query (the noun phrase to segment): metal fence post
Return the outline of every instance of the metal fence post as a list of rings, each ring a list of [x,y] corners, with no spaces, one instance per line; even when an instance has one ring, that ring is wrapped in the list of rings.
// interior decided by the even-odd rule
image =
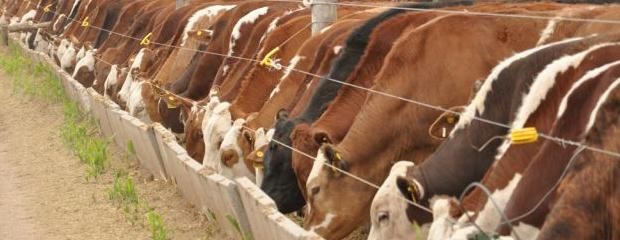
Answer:
[[[310,0],[312,17],[312,34],[315,34],[321,31],[321,29],[331,24],[336,21],[337,17],[337,5],[327,3],[337,3],[339,0]]]

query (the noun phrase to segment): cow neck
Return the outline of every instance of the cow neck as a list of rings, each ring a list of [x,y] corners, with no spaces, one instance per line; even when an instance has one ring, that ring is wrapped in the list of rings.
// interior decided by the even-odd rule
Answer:
[[[615,91],[620,83],[620,60],[592,70],[596,74],[584,76],[577,89],[564,99],[568,108],[562,112],[553,129],[551,135],[572,141],[581,142],[589,132],[601,107],[611,92]],[[561,175],[573,154],[575,154],[575,146],[564,146],[555,142],[547,141],[539,153],[525,170],[523,178],[515,190],[507,206],[506,211],[508,218],[513,218],[521,215],[533,208],[543,196],[555,183]],[[526,223],[537,227],[541,226],[550,208],[540,207],[522,221]],[[549,202],[552,198],[547,198],[545,202]]]
[[[478,150],[485,142],[494,137],[508,135],[508,129],[474,120],[470,116],[475,116],[484,119],[518,128],[523,126],[511,126],[517,121],[522,121],[521,125],[531,112],[527,112],[531,106],[522,106],[527,96],[545,94],[538,89],[531,89],[537,76],[549,63],[565,54],[573,54],[584,50],[592,41],[577,38],[563,41],[527,50],[512,57],[499,64],[491,73],[476,96],[466,110],[449,139],[440,146],[437,151],[419,166],[408,172],[423,186],[425,195],[422,199],[429,199],[435,195],[442,194],[457,196],[469,183],[480,180],[492,163],[504,153],[507,148],[505,140],[491,142],[484,149]]]
[[[242,17],[258,8],[270,5],[271,3],[260,2],[251,2],[240,4],[223,14],[215,25],[213,39],[207,48],[207,52],[223,53],[222,52],[229,48],[230,38],[235,24],[223,24],[227,21],[230,23],[231,17],[235,23]],[[205,54],[202,58],[197,69],[193,74],[187,90],[184,95],[192,99],[200,99],[204,98],[211,88],[213,81],[224,59],[222,56],[217,55]]]
[[[282,72],[260,67],[256,67],[251,70],[249,74],[243,80],[240,84],[240,88],[238,93],[234,100],[233,107],[235,114],[241,117],[245,116],[249,113],[259,111],[268,98],[270,91],[274,88],[277,83],[277,79],[281,77]],[[304,27],[311,18],[308,16],[302,16],[286,23],[274,31],[266,37],[263,43],[260,55],[264,55],[268,50],[272,49],[283,42],[288,35],[286,34],[287,30],[294,29],[300,29]],[[309,29],[305,29],[302,34],[280,47],[282,50],[278,53],[281,60],[288,63],[301,46],[304,40],[306,40],[310,35]]]
[[[544,104],[541,105],[528,120],[526,126],[535,126],[539,132],[550,132],[555,119],[549,116],[555,113],[560,114],[565,106],[564,98],[569,90],[575,87],[577,81],[581,78],[590,70],[597,67],[616,60],[620,50],[620,44],[598,45],[585,51],[575,55],[565,57],[552,63],[566,65],[566,69],[557,69],[560,74],[556,75],[556,82],[551,91],[546,95]],[[542,147],[538,144],[532,144],[514,148],[510,148],[502,158],[496,161],[486,174],[482,183],[492,191],[506,187],[509,181],[514,178],[515,174],[520,173],[527,167],[531,159]],[[480,210],[485,205],[487,197],[478,189],[476,189],[469,194],[465,200],[466,210]]]
[[[397,15],[404,13],[406,11],[399,9],[391,9],[369,20],[353,32],[347,39],[341,54],[335,61],[330,70],[329,74],[321,79],[317,88],[308,103],[301,116],[305,120],[312,122],[319,118],[325,110],[328,102],[334,99],[342,85],[342,84],[332,80],[345,81],[351,75],[360,61],[369,43],[371,32],[381,23]]]

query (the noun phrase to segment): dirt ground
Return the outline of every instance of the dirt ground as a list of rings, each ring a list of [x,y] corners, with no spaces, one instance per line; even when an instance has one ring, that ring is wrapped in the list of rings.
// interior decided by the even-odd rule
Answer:
[[[0,72],[0,168],[0,239],[150,239],[150,233],[147,226],[140,222],[133,224],[127,220],[125,213],[109,200],[107,194],[113,182],[112,169],[96,180],[86,181],[85,176],[86,167],[69,150],[63,143],[59,135],[59,128],[63,120],[61,108],[17,93],[13,92],[10,79]],[[140,196],[163,217],[172,239],[222,239],[221,233],[184,200],[174,186],[160,181],[150,181],[138,174],[135,161],[121,159],[120,154],[115,154],[111,168],[126,168],[137,180],[136,188]]]

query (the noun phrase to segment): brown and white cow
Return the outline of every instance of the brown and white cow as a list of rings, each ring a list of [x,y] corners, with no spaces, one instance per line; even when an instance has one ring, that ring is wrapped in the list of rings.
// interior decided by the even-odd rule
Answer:
[[[538,76],[545,79],[537,79],[538,84],[533,84],[532,88],[544,86],[545,80],[554,82],[553,86],[547,92],[545,98],[535,112],[528,117],[526,126],[536,126],[539,132],[549,132],[556,137],[552,130],[552,126],[557,124],[556,116],[558,111],[565,111],[567,105],[563,103],[565,96],[570,94],[574,85],[578,85],[582,78],[590,78],[592,74],[590,70],[620,59],[620,44],[597,45],[577,54],[563,57],[556,60],[547,66]],[[476,212],[475,221],[484,231],[491,232],[496,228],[501,220],[497,208],[503,210],[514,189],[523,177],[523,172],[540,149],[542,144],[530,144],[510,147],[506,152],[486,173],[481,183],[493,194],[488,198],[493,198],[494,202],[488,201],[486,196],[478,190],[468,194],[464,201],[464,211]],[[443,227],[436,228],[435,233],[436,239],[449,237],[451,231],[454,231],[453,237],[457,239],[478,230],[473,227],[469,226],[462,229],[455,227],[451,229]],[[435,222],[445,217],[435,214]],[[567,139],[574,140],[572,137]]]
[[[504,136],[509,132],[506,128],[492,125],[473,119],[474,116],[505,124],[514,129],[522,128],[537,109],[554,82],[554,78],[536,77],[536,75],[544,69],[547,64],[565,54],[573,54],[584,50],[597,43],[609,41],[607,37],[581,39],[577,38],[533,48],[515,55],[499,64],[491,73],[480,90],[466,110],[448,139],[427,159],[419,166],[405,170],[407,178],[399,176],[397,182],[397,188],[390,191],[401,191],[407,199],[427,204],[430,199],[439,194],[445,194],[451,196],[457,196],[464,190],[465,186],[474,181],[479,181],[496,158],[502,157],[511,144],[503,140],[488,143],[484,148],[480,148],[485,142],[496,136]],[[429,221],[428,213],[423,213],[415,207],[408,206],[406,211],[409,221],[423,223]],[[373,218],[378,217],[381,212],[388,212],[392,216],[404,214],[395,209],[390,209],[383,202],[383,206],[372,207]],[[388,226],[399,223],[390,222],[389,219],[373,220],[373,226],[384,224]],[[545,122],[539,122],[537,127],[545,130]],[[510,99],[505,97],[508,92],[515,92]],[[543,86],[529,89],[530,85]],[[467,171],[460,171],[455,169],[470,169]],[[499,105],[504,107],[490,107]]]

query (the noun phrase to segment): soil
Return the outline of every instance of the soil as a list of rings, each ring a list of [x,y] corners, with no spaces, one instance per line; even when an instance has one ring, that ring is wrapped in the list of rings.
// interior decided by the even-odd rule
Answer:
[[[121,154],[114,154],[110,169],[96,180],[86,180],[86,167],[70,151],[63,143],[59,135],[59,129],[63,121],[62,110],[59,106],[25,96],[15,92],[8,77],[0,72],[0,171],[0,239],[150,239],[150,232],[142,217],[136,222],[132,223],[125,212],[108,199],[108,192],[113,182],[113,169],[126,169],[136,180],[136,187],[141,199],[161,215],[172,239],[220,239],[224,238],[215,226],[183,199],[180,193],[173,185],[160,181],[153,181],[137,172],[136,160],[129,160]],[[118,150],[111,146],[112,153]]]

